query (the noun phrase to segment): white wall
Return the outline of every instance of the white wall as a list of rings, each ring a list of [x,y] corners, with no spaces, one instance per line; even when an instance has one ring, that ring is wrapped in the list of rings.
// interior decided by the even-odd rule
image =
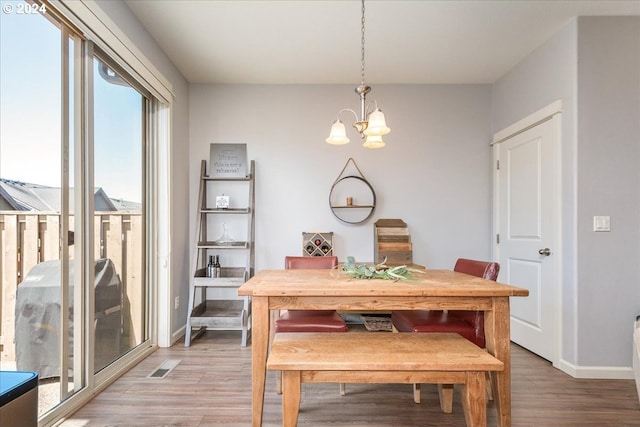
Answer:
[[[210,143],[247,143],[248,157],[256,161],[256,269],[282,268],[285,255],[302,255],[302,232],[333,231],[336,254],[342,259],[351,256],[363,261],[373,260],[373,223],[380,218],[402,218],[408,225],[413,244],[414,262],[437,268],[451,268],[459,256],[486,259],[490,256],[491,194],[490,149],[490,89],[489,85],[449,86],[375,86],[369,98],[378,100],[392,130],[386,139],[388,146],[378,150],[363,149],[354,132],[349,134],[352,143],[344,146],[333,146],[323,142],[340,108],[358,108],[358,99],[351,86],[333,85],[236,86],[191,84],[190,92],[190,218],[195,218],[200,160],[208,160]],[[345,224],[333,216],[328,203],[330,189],[349,157],[353,157],[362,172],[375,189],[378,201],[374,214],[366,223],[355,225]],[[192,219],[190,235],[196,236]],[[352,120],[345,114],[343,121]]]

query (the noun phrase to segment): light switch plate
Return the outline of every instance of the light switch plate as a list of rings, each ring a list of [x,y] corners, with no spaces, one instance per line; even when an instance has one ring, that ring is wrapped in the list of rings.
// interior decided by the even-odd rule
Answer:
[[[597,232],[609,232],[610,230],[610,216],[595,216],[593,217],[594,225],[593,223],[594,231]]]

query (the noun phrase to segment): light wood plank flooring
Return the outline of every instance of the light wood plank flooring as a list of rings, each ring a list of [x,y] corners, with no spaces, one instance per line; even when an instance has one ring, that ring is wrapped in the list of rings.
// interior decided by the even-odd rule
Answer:
[[[110,386],[61,425],[67,427],[182,426],[186,427],[223,426],[250,426],[251,373],[251,347],[241,348],[239,332],[208,332],[185,349],[182,340],[169,349],[159,349]],[[633,380],[577,380],[552,367],[550,363],[513,344],[512,349],[512,426],[640,426],[640,405]],[[436,385],[422,385],[422,404],[413,403],[411,385],[347,384],[347,396],[340,396],[337,384],[303,384],[299,426],[465,426],[459,393],[455,392],[453,414],[440,413]],[[265,397],[264,426],[281,426],[281,396],[275,393],[275,377],[270,371],[267,381]],[[166,359],[182,359],[181,363],[163,379],[151,379],[146,377]],[[488,403],[488,425],[495,425],[496,419],[493,403]]]

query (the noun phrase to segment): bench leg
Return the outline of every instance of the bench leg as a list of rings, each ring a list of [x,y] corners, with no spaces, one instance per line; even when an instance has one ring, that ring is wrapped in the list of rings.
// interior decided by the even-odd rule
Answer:
[[[283,420],[283,427],[296,427],[298,417],[301,393],[301,371],[281,371],[283,378],[282,416]]]
[[[485,381],[486,373],[481,371],[466,372],[466,383],[461,386],[462,401],[465,419],[467,427],[486,427],[486,416]]]
[[[278,394],[282,394],[282,380],[283,376],[282,371],[275,371],[276,375],[276,393]]]
[[[282,394],[282,371],[276,371],[276,393],[278,394]],[[346,388],[344,383],[340,383],[339,386],[340,395],[345,396],[346,394]]]
[[[443,413],[452,413],[453,400],[454,384],[438,384],[438,392],[440,403],[441,409]]]
[[[421,400],[421,393],[420,384],[416,383],[414,383],[413,386],[413,393],[414,403],[419,404]]]
[[[438,384],[438,391],[441,409],[443,413],[452,413],[453,399],[453,384]],[[488,401],[493,401],[493,397],[491,385],[491,373],[486,371],[485,386],[485,390]],[[419,384],[414,386],[414,400],[416,403],[420,403],[420,393]]]
[[[492,379],[492,375],[491,371],[487,371],[486,376],[486,389],[487,397],[488,401],[493,401]]]

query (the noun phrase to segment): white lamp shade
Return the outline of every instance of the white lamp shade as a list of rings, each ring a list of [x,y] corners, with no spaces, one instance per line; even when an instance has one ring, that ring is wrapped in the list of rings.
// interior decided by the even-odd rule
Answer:
[[[365,129],[363,133],[368,136],[380,136],[388,134],[391,130],[386,126],[384,114],[380,109],[376,109],[369,115],[367,128]]]
[[[378,135],[370,135],[372,136],[368,136],[363,144],[363,147],[370,148],[370,149],[381,148],[385,146],[386,145],[384,141],[382,140],[382,136]]]
[[[349,138],[346,135],[346,130],[344,124],[340,120],[336,120],[333,124],[331,128],[330,134],[328,138],[326,138],[326,142],[330,144],[337,145],[342,145],[346,144],[350,142]]]

